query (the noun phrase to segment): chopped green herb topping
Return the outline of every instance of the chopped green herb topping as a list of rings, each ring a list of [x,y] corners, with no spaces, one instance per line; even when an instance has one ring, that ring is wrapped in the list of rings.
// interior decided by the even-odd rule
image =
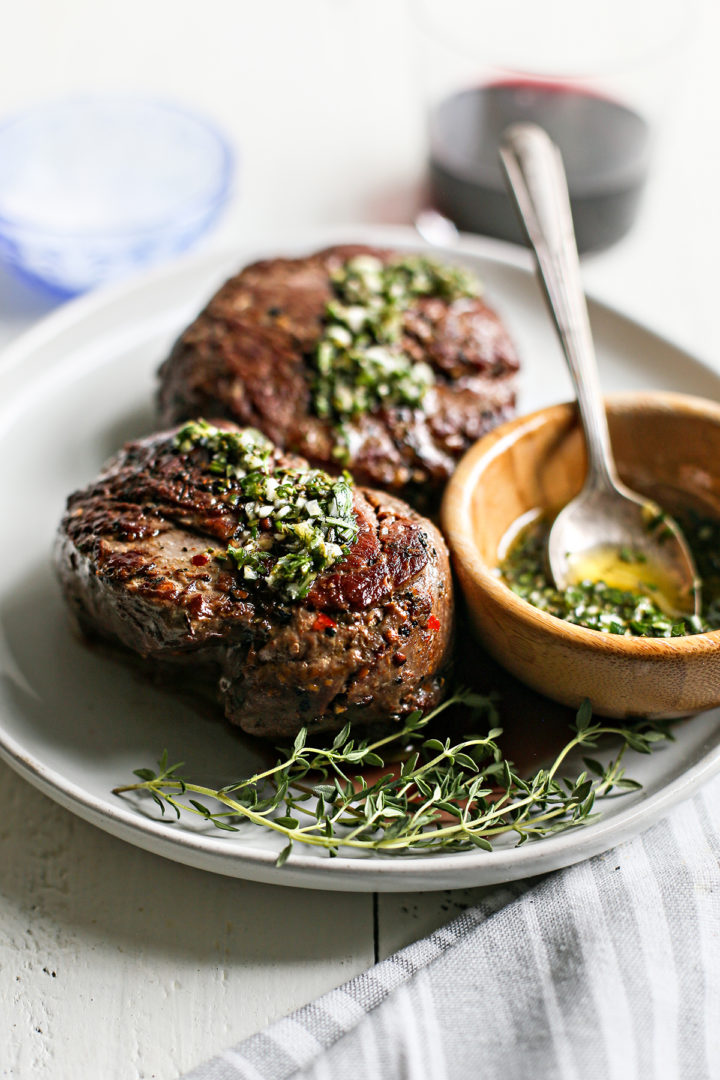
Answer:
[[[347,423],[357,416],[383,406],[398,405],[420,406],[428,390],[434,383],[434,372],[428,364],[414,361],[401,350],[403,314],[418,297],[434,296],[449,300],[479,295],[480,284],[472,274],[462,268],[442,265],[422,256],[406,255],[385,263],[373,255],[358,255],[346,262],[332,277],[334,296],[327,306],[325,330],[315,352],[314,408],[318,416],[332,420],[347,443]]]
[[[667,614],[646,594],[612,587],[603,582],[583,581],[560,591],[553,585],[545,569],[545,548],[550,523],[542,520],[528,527],[511,547],[500,567],[503,579],[515,593],[536,607],[568,622],[607,633],[630,636],[663,637],[683,636],[720,628],[720,523],[699,517],[689,517],[682,525],[694,557],[702,583],[703,611],[700,619],[694,616],[674,617]]]
[[[222,430],[201,420],[186,424],[175,437],[175,445],[185,453],[199,446],[210,454],[207,470],[216,476],[213,488],[239,515],[238,529],[223,557],[231,560],[248,581],[261,579],[271,588],[293,601],[305,597],[319,574],[344,558],[357,538],[358,527],[353,508],[353,484],[350,476],[332,477],[320,469],[296,469],[278,466],[272,460],[273,444],[258,431],[249,428],[239,432]]]

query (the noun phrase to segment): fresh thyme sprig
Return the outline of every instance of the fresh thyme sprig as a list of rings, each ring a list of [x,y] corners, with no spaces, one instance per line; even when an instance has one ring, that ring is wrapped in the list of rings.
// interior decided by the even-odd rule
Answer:
[[[170,766],[165,751],[156,772],[148,768],[134,771],[140,782],[116,788],[113,793],[147,792],[163,811],[195,814],[223,831],[237,831],[240,822],[249,822],[280,834],[287,842],[276,862],[282,866],[297,843],[323,848],[333,857],[342,848],[387,854],[465,850],[475,847],[491,851],[496,838],[511,833],[521,843],[597,819],[593,804],[598,797],[642,786],[627,777],[622,763],[627,748],[649,754],[657,743],[674,738],[666,722],[639,721],[631,726],[593,724],[589,701],[579,708],[572,736],[549,767],[540,769],[524,780],[504,756],[497,741],[502,733],[492,699],[461,689],[426,716],[413,712],[400,729],[375,741],[356,741],[348,723],[328,746],[308,746],[306,728],[300,731],[291,749],[269,769],[218,788],[192,783],[178,774],[182,764]],[[446,710],[459,705],[470,709],[473,725],[483,720],[490,726],[486,735],[473,734],[457,742],[431,737],[425,729]],[[583,757],[585,768],[578,776],[560,776],[560,770],[573,750],[593,750],[604,737],[613,737],[620,744],[609,764]],[[191,796],[215,801],[218,810]],[[369,778],[360,771],[370,767],[375,774]]]

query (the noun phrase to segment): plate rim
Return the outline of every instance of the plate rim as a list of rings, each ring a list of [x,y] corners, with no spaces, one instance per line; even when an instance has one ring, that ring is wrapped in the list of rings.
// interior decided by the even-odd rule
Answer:
[[[0,723],[0,756],[12,769],[60,805],[109,833],[142,848],[211,872],[279,884],[353,891],[401,891],[411,885],[419,891],[441,889],[453,877],[458,885],[491,884],[535,875],[566,866],[605,851],[659,819],[664,811],[690,795],[720,770],[720,741],[668,783],[616,814],[581,829],[572,829],[521,847],[418,856],[333,858],[295,851],[283,868],[275,867],[276,853],[236,843],[230,849],[224,837],[171,828],[169,822],[147,818],[119,802],[117,807],[92,794],[26,750]],[[171,283],[175,276],[212,274],[252,256],[244,253],[273,247],[273,236],[263,241],[193,253],[69,302],[21,334],[0,353],[0,382],[29,356],[64,333],[140,291]],[[427,247],[410,226],[357,225],[317,227],[282,235],[285,246],[329,244],[350,237],[367,242]],[[458,256],[465,254],[532,274],[530,253],[496,240],[462,235],[456,249]],[[719,382],[720,372],[653,328],[589,294],[592,307],[677,350]]]

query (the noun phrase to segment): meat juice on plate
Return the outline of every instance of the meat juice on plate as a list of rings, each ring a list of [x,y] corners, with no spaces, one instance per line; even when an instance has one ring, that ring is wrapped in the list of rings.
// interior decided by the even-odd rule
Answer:
[[[504,129],[514,122],[527,121],[539,124],[551,135],[563,154],[579,251],[608,246],[626,233],[633,221],[647,172],[649,151],[649,126],[643,118],[625,105],[577,86],[524,79],[492,83],[462,91],[442,101],[432,114],[430,175],[434,205],[463,229],[522,243],[523,237],[514,207],[509,201],[498,161],[498,146]]]

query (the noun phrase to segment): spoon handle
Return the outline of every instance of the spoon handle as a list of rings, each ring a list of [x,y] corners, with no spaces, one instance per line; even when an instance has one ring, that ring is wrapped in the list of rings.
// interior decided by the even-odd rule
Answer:
[[[588,461],[587,486],[614,488],[618,482],[609,436],[584,292],[582,286],[566,178],[560,152],[543,129],[531,123],[518,123],[507,128],[503,135],[500,156],[515,203],[536,259],[539,275],[572,377],[587,445]]]

